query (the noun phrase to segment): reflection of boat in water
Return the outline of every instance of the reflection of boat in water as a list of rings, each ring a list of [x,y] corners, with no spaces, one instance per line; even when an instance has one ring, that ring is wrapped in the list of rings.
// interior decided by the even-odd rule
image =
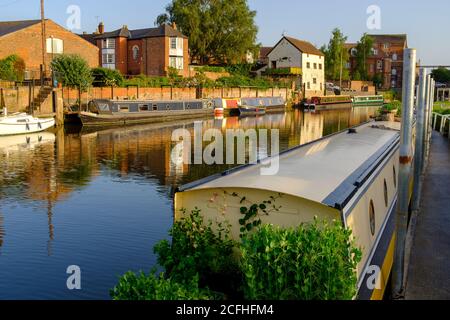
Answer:
[[[384,122],[380,123],[371,122],[355,127],[354,131],[345,131],[287,151],[280,155],[279,160],[278,172],[272,176],[261,175],[261,170],[269,165],[269,161],[262,160],[258,164],[241,167],[182,187],[176,195],[174,205],[175,219],[180,219],[182,214],[181,209],[200,209],[206,220],[231,223],[232,238],[239,239],[241,214],[239,210],[241,196],[253,203],[260,203],[281,194],[281,198],[277,200],[277,207],[281,207],[278,212],[260,218],[263,222],[284,227],[290,227],[313,221],[316,216],[320,219],[342,221],[343,225],[351,229],[356,239],[356,244],[363,250],[363,258],[357,269],[359,294],[359,299],[379,299],[383,297],[390,277],[393,258],[395,211],[397,199],[397,177],[399,158],[400,124]],[[379,266],[381,289],[370,290],[364,283],[372,274],[368,274],[371,266]],[[211,201],[217,195],[221,202],[211,207]],[[227,207],[226,216],[219,208]],[[233,198],[232,194],[239,194]]]
[[[6,107],[3,110],[3,116],[0,117],[0,136],[4,136],[30,133],[41,132],[53,127],[54,127],[56,121],[52,118],[36,118],[32,116],[25,113],[16,113],[8,115]]]
[[[24,150],[32,150],[37,146],[43,144],[50,143],[54,143],[56,139],[55,134],[48,132],[43,132],[39,133],[22,135],[6,136],[0,137],[0,151],[7,152],[17,151]]]
[[[119,100],[94,100],[89,103],[89,112],[81,112],[78,114],[83,126],[113,126],[128,125],[144,123],[161,122],[180,119],[197,118],[213,114],[212,102],[208,105],[208,101],[202,100],[170,101],[151,101]]]
[[[327,96],[321,97],[315,96],[317,97],[312,97],[301,102],[299,106],[303,109],[307,111],[318,110],[328,110],[346,108],[352,108],[352,98],[349,96]]]

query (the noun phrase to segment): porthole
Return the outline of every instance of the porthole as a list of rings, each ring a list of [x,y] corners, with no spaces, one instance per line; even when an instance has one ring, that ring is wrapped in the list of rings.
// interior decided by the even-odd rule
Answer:
[[[385,178],[384,183],[384,198],[386,207],[388,207],[389,203],[388,188],[387,183]]]
[[[396,168],[394,165],[393,170],[393,178],[394,186],[396,189],[397,185],[397,175]]]
[[[169,110],[171,109],[170,105],[166,105],[166,109]]]
[[[373,237],[375,234],[376,225],[375,218],[375,210],[373,200],[370,201],[369,213],[370,225],[370,230]]]

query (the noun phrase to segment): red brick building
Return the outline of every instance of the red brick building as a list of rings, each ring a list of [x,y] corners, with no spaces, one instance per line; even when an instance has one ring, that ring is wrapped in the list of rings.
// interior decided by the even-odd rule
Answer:
[[[366,60],[366,65],[369,77],[372,77],[378,74],[382,77],[382,89],[402,89],[403,61],[403,57],[404,51],[407,47],[407,35],[401,35],[369,35],[373,38],[374,42],[371,55]],[[351,75],[355,71],[357,63],[356,61],[357,45],[355,44],[346,44],[350,54],[350,62],[347,66],[350,70]]]
[[[15,54],[22,58],[25,62],[25,66],[27,71],[27,75],[35,78],[39,78],[41,66],[43,62],[42,51],[42,45],[41,20],[29,20],[25,21],[18,21],[0,22],[0,60],[10,55]],[[98,67],[98,59],[99,49],[95,46],[71,32],[62,27],[51,20],[45,20],[46,38],[45,59],[48,72],[52,57],[61,54],[75,54],[79,55],[87,61],[91,67]]]
[[[185,76],[189,76],[189,65],[188,38],[179,31],[175,25],[163,25],[159,27],[153,28],[134,30],[129,30],[127,26],[124,26],[120,29],[110,32],[105,32],[103,23],[100,23],[97,32],[93,34],[84,34],[80,36],[94,43],[95,43],[100,50],[98,59],[100,66],[107,68],[119,70],[124,75],[135,75],[144,74],[150,76],[166,76],[170,66],[177,69],[180,75]]]

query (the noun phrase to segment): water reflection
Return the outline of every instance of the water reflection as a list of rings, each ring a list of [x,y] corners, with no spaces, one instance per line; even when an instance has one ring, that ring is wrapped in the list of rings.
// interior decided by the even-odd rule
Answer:
[[[228,165],[192,165],[171,163],[171,154],[174,143],[170,140],[174,129],[187,128],[193,135],[194,121],[154,124],[90,132],[86,131],[67,133],[62,130],[52,133],[0,138],[0,298],[63,298],[108,299],[108,289],[114,285],[118,275],[128,270],[149,269],[155,262],[151,250],[154,243],[166,235],[172,220],[172,199],[174,190],[179,186],[228,169]],[[203,130],[217,128],[224,132],[228,129],[280,129],[280,151],[315,140],[332,133],[366,121],[375,113],[376,108],[353,109],[304,113],[297,111],[260,117],[203,119]],[[50,270],[61,276],[65,282],[65,268],[75,261],[85,265],[87,277],[91,277],[90,285],[77,296],[65,290],[59,279]],[[25,272],[29,265],[38,267],[32,272]]]

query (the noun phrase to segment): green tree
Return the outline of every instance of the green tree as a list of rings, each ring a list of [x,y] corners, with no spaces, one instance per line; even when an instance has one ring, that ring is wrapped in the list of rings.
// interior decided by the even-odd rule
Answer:
[[[52,69],[55,73],[56,78],[65,86],[73,88],[81,88],[81,91],[86,91],[88,87],[92,86],[93,81],[93,77],[92,72],[87,62],[81,57],[77,55],[60,55],[53,60],[51,64]]]
[[[432,75],[434,79],[436,82],[445,83],[450,83],[450,70],[449,70],[445,68],[441,67],[432,71]]]
[[[345,45],[347,38],[337,27],[332,32],[332,36],[328,45],[321,48],[325,55],[325,66],[326,78],[332,80],[337,80],[341,78],[341,70],[342,72],[342,80],[349,80],[350,76],[349,71],[345,66],[349,61],[350,56],[348,50],[346,50]]]
[[[106,68],[95,68],[93,69],[92,70],[92,74],[94,78],[93,82],[94,86],[99,87],[123,86],[124,79],[122,75],[121,75],[119,71]]]
[[[23,59],[16,55],[10,55],[4,59],[0,60],[0,79],[10,81],[23,81],[24,77],[25,68],[25,64]]]
[[[357,45],[356,50],[357,50],[356,55],[356,69],[353,78],[355,79],[356,71],[360,76],[360,80],[364,81],[369,80],[368,72],[367,67],[367,60],[370,55],[371,57],[374,42],[373,38],[366,33],[365,33],[360,40]]]
[[[256,40],[258,28],[255,23],[256,12],[251,10],[248,5],[246,0],[173,0],[166,8],[166,13],[159,16],[156,21],[156,24],[175,22],[182,33],[189,37],[189,47],[192,59],[197,61],[202,64],[209,64],[213,63],[226,64],[233,64],[241,62],[247,52],[255,52],[257,47]]]

